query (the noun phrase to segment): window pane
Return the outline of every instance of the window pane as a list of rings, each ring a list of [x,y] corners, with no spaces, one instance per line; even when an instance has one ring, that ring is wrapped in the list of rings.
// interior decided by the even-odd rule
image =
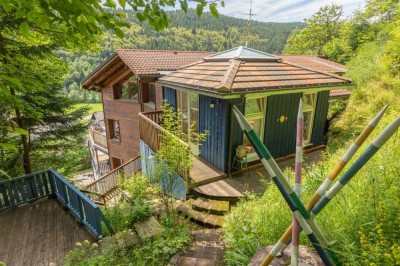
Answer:
[[[254,128],[254,131],[258,134],[256,135],[263,137],[261,136],[262,130],[262,118],[258,118],[260,119],[252,119],[248,121],[250,125]],[[246,147],[246,152],[249,153],[254,153],[255,151],[253,147],[248,139],[246,135],[244,135],[243,142],[243,143]]]
[[[305,140],[305,144],[306,143],[310,142],[310,135],[312,128],[311,130],[312,118],[312,111],[306,111],[308,112],[304,112],[304,122],[303,135],[303,139]]]
[[[264,109],[265,103],[264,105],[265,98],[258,98],[256,99],[246,99],[245,108],[245,115],[247,115],[257,113],[264,113]]]
[[[188,94],[185,92],[178,92],[178,110],[182,113],[181,117],[182,121],[182,125],[183,131],[184,133],[188,133],[189,125],[189,119],[188,100]]]
[[[315,104],[315,93],[311,94],[303,94],[303,105],[306,106],[314,106]]]
[[[198,131],[199,112],[198,105],[198,95],[193,94],[189,94],[190,108],[190,118],[192,125],[194,122],[195,126],[194,129],[194,133],[197,133]]]
[[[122,84],[119,89],[119,98],[121,99],[138,100],[138,87],[136,83],[134,82],[127,82],[123,84]]]

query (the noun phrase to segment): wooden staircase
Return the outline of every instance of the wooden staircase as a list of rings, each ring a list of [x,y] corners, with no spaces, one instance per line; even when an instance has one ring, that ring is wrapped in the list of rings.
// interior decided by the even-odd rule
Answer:
[[[122,190],[118,186],[119,177],[123,174],[126,178],[140,171],[141,169],[141,160],[139,156],[132,159],[120,166],[98,179],[88,185],[83,189],[80,190],[87,194],[91,197],[93,201],[100,205],[105,205],[114,199],[121,194]]]
[[[197,198],[196,200],[190,199],[179,206],[178,207],[178,211],[189,217],[193,221],[208,227],[215,227],[213,228],[223,227],[224,223],[224,216],[228,211],[229,213],[230,205],[228,201],[213,200],[204,198]]]

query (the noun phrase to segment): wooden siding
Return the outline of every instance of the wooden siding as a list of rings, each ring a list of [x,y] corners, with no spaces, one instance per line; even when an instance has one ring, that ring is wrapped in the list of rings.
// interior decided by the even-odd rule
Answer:
[[[174,107],[175,111],[177,108],[177,101],[176,90],[167,87],[163,87],[163,91],[164,101],[165,99],[168,103],[169,104]]]
[[[317,104],[316,104],[314,120],[313,125],[312,136],[311,141],[313,145],[314,146],[318,146],[322,144],[323,144],[324,140],[324,130],[325,124],[327,117],[329,105],[329,91],[323,91],[318,93]]]
[[[267,99],[267,111],[265,125],[265,131],[264,142],[274,158],[285,156],[295,152],[296,132],[296,121],[297,117],[299,100],[302,95],[301,93],[295,93],[293,94],[289,94],[269,96]],[[282,123],[278,120],[282,115],[288,118],[287,120]]]
[[[230,122],[227,126],[229,131],[231,131],[230,140],[229,146],[231,147],[231,151],[229,156],[227,159],[227,166],[228,171],[230,171],[236,151],[237,147],[243,144],[243,131],[242,131],[238,122],[232,111],[232,105],[236,105],[241,112],[244,113],[244,100],[242,100],[238,101],[236,98],[235,100],[231,100],[229,101],[230,105]]]
[[[219,103],[217,103],[217,99],[209,96],[199,95],[199,128],[200,132],[207,130],[209,133],[205,142],[200,147],[200,156],[208,162],[224,172],[227,172],[228,144],[228,132],[229,130],[228,125],[230,109],[230,106],[226,100],[219,99]],[[209,107],[211,103],[214,103],[214,108]]]

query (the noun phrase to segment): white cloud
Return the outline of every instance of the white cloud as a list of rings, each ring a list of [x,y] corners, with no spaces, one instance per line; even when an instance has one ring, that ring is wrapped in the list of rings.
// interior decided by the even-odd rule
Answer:
[[[327,4],[335,3],[343,6],[344,14],[346,17],[351,15],[355,9],[364,7],[366,0],[338,0],[334,1],[330,0],[253,0],[253,13],[257,15],[252,19],[262,21],[286,22],[297,21],[303,21],[303,19],[311,17],[319,8]],[[250,7],[250,0],[225,0],[225,8],[219,8],[219,11],[223,14],[247,19]]]

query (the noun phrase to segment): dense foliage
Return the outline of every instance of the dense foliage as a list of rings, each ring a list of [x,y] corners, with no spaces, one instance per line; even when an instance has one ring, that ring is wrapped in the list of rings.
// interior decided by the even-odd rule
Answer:
[[[188,224],[185,219],[179,218],[181,222],[170,223],[167,215],[167,211],[160,206],[161,198],[159,183],[149,183],[150,179],[139,174],[127,178],[122,176],[120,180],[121,186],[129,196],[128,200],[122,201],[114,206],[108,208],[104,208],[103,212],[113,228],[117,233],[111,236],[107,236],[107,231],[104,225],[105,236],[101,241],[100,249],[97,243],[92,244],[87,241],[81,243],[77,243],[76,248],[69,252],[66,258],[66,265],[136,265],[140,266],[151,265],[167,265],[172,256],[187,246],[191,241]],[[164,231],[157,235],[147,239],[141,239],[136,232],[134,224],[147,218],[152,214],[158,219]]]
[[[355,15],[346,27],[353,28],[361,27],[361,24],[351,24],[355,21],[363,21],[364,35],[355,46],[355,51],[349,54],[348,71],[347,75],[356,83],[345,112],[332,123],[328,146],[323,161],[303,169],[303,186],[302,199],[308,199],[326,177],[329,171],[342,156],[371,118],[387,103],[391,101],[390,107],[378,126],[345,170],[349,167],[379,133],[400,114],[399,47],[400,8],[397,1],[385,0],[371,0],[367,2],[366,8]],[[400,210],[400,140],[397,132],[316,218],[316,221],[346,265],[400,265],[400,220],[398,214]],[[225,258],[230,265],[246,265],[260,246],[274,245],[291,221],[290,212],[275,186],[271,185],[264,195],[239,203],[236,209],[228,216],[225,231],[225,239],[230,247]],[[310,244],[303,234],[300,242],[306,245]],[[293,173],[288,170],[289,177],[293,183]],[[349,41],[341,36],[339,41]]]
[[[114,33],[107,31],[100,40],[100,51],[93,53],[72,53],[60,51],[58,55],[67,62],[70,68],[69,72],[64,78],[65,93],[71,98],[84,102],[91,102],[100,101],[100,95],[80,88],[81,81],[90,74],[93,69],[101,64],[119,48],[142,49],[211,51],[220,51],[248,43],[248,47],[271,53],[281,53],[288,37],[293,29],[302,27],[303,23],[292,23],[252,22],[252,35],[247,34],[247,20],[220,15],[218,19],[205,12],[201,17],[197,16],[195,10],[189,9],[186,14],[182,11],[166,12],[171,20],[169,28],[158,32],[144,23],[140,22],[133,11],[126,11],[126,20],[129,25],[124,31],[124,38],[120,39]]]

